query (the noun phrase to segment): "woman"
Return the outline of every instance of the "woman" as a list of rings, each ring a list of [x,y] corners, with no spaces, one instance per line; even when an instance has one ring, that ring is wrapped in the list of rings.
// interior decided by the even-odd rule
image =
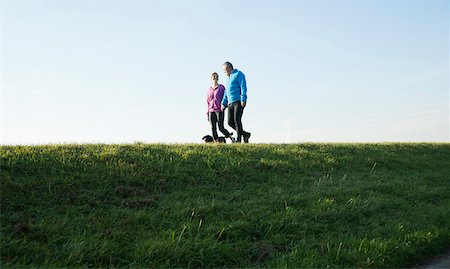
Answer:
[[[232,134],[225,129],[224,124],[224,113],[221,108],[221,104],[225,89],[223,85],[218,83],[219,78],[218,73],[214,72],[211,76],[212,84],[207,93],[207,102],[208,108],[207,113],[208,117],[212,130],[212,134],[215,141],[219,139],[217,132],[217,125],[219,126],[219,130],[223,133],[226,138],[230,138],[233,144],[235,140],[232,136]]]

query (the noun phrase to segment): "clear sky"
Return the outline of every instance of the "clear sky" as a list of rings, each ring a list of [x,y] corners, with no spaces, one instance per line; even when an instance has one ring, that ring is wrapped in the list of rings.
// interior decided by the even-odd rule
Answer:
[[[244,129],[252,133],[251,142],[273,143],[318,142],[446,142],[450,142],[449,79],[449,0],[409,0],[227,1],[75,0],[43,1],[1,0],[1,144],[79,143],[130,143],[135,142],[200,143],[203,135],[211,132],[206,116],[206,92],[210,84],[210,74],[215,71],[220,75],[220,83],[227,84],[221,63],[229,61],[246,75],[248,88],[248,102],[243,117]]]

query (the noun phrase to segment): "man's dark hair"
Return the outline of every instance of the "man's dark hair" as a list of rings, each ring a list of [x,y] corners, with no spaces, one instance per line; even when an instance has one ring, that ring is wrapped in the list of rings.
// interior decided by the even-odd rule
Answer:
[[[234,69],[232,64],[231,63],[227,61],[227,62],[224,63],[224,65],[227,65],[225,66],[232,68],[230,69]]]

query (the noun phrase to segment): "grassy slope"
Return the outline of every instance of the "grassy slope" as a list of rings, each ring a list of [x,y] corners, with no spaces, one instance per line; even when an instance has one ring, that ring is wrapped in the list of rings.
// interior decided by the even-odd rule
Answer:
[[[444,250],[450,243],[450,144],[347,144],[199,145],[90,145],[4,146],[0,148],[1,190],[1,265],[6,266],[62,266],[209,267],[403,267],[411,265],[430,255]]]

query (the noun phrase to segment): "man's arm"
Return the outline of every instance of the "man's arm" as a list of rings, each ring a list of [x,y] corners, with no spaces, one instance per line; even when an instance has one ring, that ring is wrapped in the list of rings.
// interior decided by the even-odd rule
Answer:
[[[247,88],[245,76],[241,71],[240,75],[241,75],[239,79],[240,86],[241,90],[241,104],[244,108],[245,107],[247,100]]]
[[[222,110],[222,111],[226,108],[228,103],[227,99],[226,88],[224,91],[223,98],[221,103],[222,107],[221,106]]]

